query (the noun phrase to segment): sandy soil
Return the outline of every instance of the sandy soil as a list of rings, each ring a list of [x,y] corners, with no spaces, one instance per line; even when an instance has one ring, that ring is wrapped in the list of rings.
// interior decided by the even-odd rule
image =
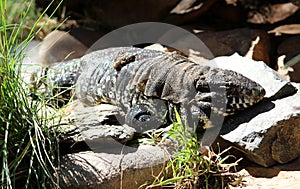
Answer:
[[[269,168],[265,168],[253,165],[246,167],[237,173],[243,176],[242,186],[232,187],[230,188],[234,189],[238,188],[249,189],[300,189],[300,158],[288,164],[281,165],[277,165]]]

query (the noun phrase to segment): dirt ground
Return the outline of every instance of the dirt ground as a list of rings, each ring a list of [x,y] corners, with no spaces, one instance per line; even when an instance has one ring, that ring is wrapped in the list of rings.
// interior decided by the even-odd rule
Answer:
[[[243,176],[242,185],[235,187],[230,187],[233,189],[239,188],[248,189],[300,189],[300,158],[296,160],[287,164],[279,165],[274,166],[270,168],[265,168],[257,166],[250,166],[245,168],[237,173]]]

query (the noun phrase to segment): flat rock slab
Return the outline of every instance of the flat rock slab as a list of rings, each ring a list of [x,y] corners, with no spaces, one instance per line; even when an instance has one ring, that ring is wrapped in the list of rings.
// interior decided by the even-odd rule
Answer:
[[[243,114],[227,120],[223,126],[221,137],[226,140],[232,143],[245,153],[246,157],[247,157],[254,162],[266,167],[279,163],[286,163],[300,156],[300,93],[295,94],[295,95],[274,101],[269,101],[263,102],[254,107],[250,110],[243,112]]]
[[[39,51],[38,51],[42,64],[47,66],[51,66],[56,63],[59,62],[73,59],[81,57],[87,52],[88,48],[83,45],[82,43],[72,36],[67,32],[56,30],[47,35],[43,40],[39,47]]]
[[[281,79],[276,72],[260,61],[255,61],[235,54],[229,57],[219,57],[214,59],[207,63],[211,66],[236,71],[260,84],[266,91],[265,99],[260,103],[244,111],[237,115],[227,118],[224,123],[220,134],[221,138],[232,143],[240,150],[251,160],[256,163],[267,167],[277,163],[286,163],[300,156],[300,101],[299,84],[287,82]]]
[[[124,144],[133,137],[135,130],[129,126],[117,124],[115,115],[118,109],[115,105],[103,104],[93,107],[84,107],[78,100],[66,109],[67,116],[63,118],[61,129],[65,132],[62,136],[63,140],[61,143],[69,143],[65,149],[67,152],[62,152],[61,167],[57,177],[60,179],[58,187],[66,189],[81,189],[94,188],[98,189],[131,188],[136,188],[148,181],[152,180],[162,171],[170,153],[169,147],[162,143],[156,146],[141,144],[140,145],[134,144],[130,146]],[[78,150],[78,144],[84,142],[87,146],[87,148],[80,146]]]
[[[79,142],[84,141],[93,149],[93,144],[96,143],[96,144],[110,141],[114,143],[115,139],[119,141],[124,142],[131,140],[133,137],[136,130],[126,125],[122,125],[118,122],[122,122],[121,118],[117,119],[119,110],[119,108],[115,106],[108,104],[101,104],[96,106],[90,107],[84,107],[80,101],[75,101],[66,109],[67,116],[63,117],[61,124],[61,129],[66,133],[63,137],[66,139],[71,140],[75,142]]]
[[[205,62],[205,64],[214,67],[231,70],[235,71],[254,81],[258,83],[265,89],[266,93],[265,97],[275,99],[282,98],[294,94],[296,91],[294,86],[292,86],[290,82],[282,80],[282,79],[277,73],[277,72],[267,66],[264,62],[260,61],[255,61],[251,59],[243,57],[237,54],[233,54],[232,56],[228,56],[218,57],[208,62]]]
[[[97,153],[90,151],[64,155],[61,160],[61,170],[58,174],[60,181],[60,188],[69,189],[105,189],[136,188],[148,181],[154,179],[153,175],[158,175],[163,168],[164,164],[168,157],[166,153],[162,148],[148,145],[142,145],[136,148],[128,147],[123,149],[122,153],[117,154],[111,153]]]

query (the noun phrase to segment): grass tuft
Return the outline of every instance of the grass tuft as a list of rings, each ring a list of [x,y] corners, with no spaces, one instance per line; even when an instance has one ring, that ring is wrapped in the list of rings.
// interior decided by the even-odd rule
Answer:
[[[231,168],[237,165],[237,162],[229,164],[224,163],[230,157],[228,156],[222,158],[222,154],[226,152],[228,149],[221,153],[216,154],[208,147],[200,146],[196,136],[192,136],[191,132],[181,122],[179,114],[176,113],[177,122],[174,122],[172,128],[169,132],[169,137],[178,142],[180,149],[172,156],[162,172],[156,177],[152,183],[143,185],[139,188],[144,188],[148,189],[153,188],[163,188],[186,189],[215,189],[227,187],[230,182],[234,181],[235,175],[229,172]]]
[[[28,22],[28,15],[33,15],[34,0],[22,1],[22,6],[18,6],[14,3],[21,3],[20,1],[0,0],[0,10],[1,14],[0,23],[0,120],[0,164],[1,166],[0,179],[1,188],[45,188],[50,185],[56,186],[57,182],[52,175],[56,170],[58,158],[58,141],[53,123],[55,116],[51,115],[47,109],[43,96],[36,100],[30,98],[30,91],[23,82],[21,75],[21,63],[24,57],[24,50],[31,40],[34,39],[41,29],[36,27],[46,12],[41,13],[37,20],[33,23]],[[27,32],[24,28],[30,28]]]

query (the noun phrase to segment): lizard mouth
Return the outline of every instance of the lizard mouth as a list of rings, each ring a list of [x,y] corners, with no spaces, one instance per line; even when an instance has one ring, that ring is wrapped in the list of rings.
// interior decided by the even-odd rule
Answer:
[[[241,110],[247,108],[251,106],[255,103],[255,101],[242,98],[240,98],[235,96],[232,96],[228,97],[228,100],[226,109],[226,113],[231,114],[235,113],[236,111]]]
[[[227,96],[227,102],[226,109],[226,113],[230,115],[235,113],[238,111],[243,110],[255,104],[261,100],[262,100],[265,93],[263,89],[261,90],[252,90],[249,92],[247,93],[253,94],[250,96],[244,95],[231,95]]]

